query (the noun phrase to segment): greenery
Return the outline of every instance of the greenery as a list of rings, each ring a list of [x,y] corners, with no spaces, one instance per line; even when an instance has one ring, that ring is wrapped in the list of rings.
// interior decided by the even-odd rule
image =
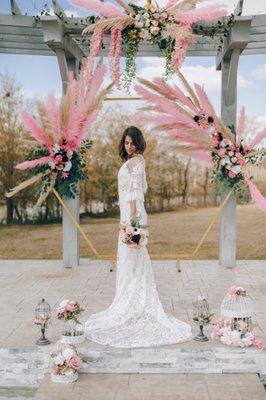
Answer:
[[[80,151],[74,151],[71,160],[72,166],[69,172],[68,177],[64,179],[59,172],[56,176],[54,187],[57,190],[61,197],[68,198],[74,198],[79,195],[79,182],[87,177],[86,168],[86,164],[84,158],[86,150],[91,148],[92,144],[92,140],[88,140],[81,146]],[[36,194],[38,197],[47,192],[52,182],[52,177],[53,171],[49,165],[45,164],[46,165],[41,165],[34,168],[29,172],[33,175],[37,175],[38,173],[49,172],[49,174],[44,176],[41,180],[36,190]],[[38,150],[31,151],[27,159],[31,160],[45,156],[49,156],[49,150],[41,148],[36,149]]]

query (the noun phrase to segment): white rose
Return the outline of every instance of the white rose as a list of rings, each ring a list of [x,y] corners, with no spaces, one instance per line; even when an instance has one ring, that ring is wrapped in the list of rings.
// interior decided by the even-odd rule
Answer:
[[[239,174],[241,171],[241,166],[239,165],[234,165],[233,167],[232,165],[231,172],[232,170],[235,174]]]
[[[63,170],[63,171],[67,172],[70,171],[71,167],[72,169],[72,165],[71,161],[67,161],[65,164],[65,166]]]
[[[233,151],[229,151],[229,153],[228,153],[231,158],[234,154],[234,152]]]
[[[63,354],[63,357],[68,360],[73,356],[76,354],[74,350],[73,350],[69,347],[65,349],[62,354]]]
[[[143,16],[146,20],[147,19],[149,18],[149,14],[148,13],[144,13]]]
[[[223,166],[230,163],[230,159],[226,156],[227,157],[223,157],[220,161],[220,164]]]
[[[149,27],[150,25],[150,20],[146,20],[145,25],[145,27]]]
[[[154,20],[152,20],[151,23],[153,26],[158,26],[158,21]]]
[[[57,365],[63,365],[65,360],[62,354],[63,353],[59,353],[54,359],[54,363]]]
[[[65,308],[69,301],[70,300],[64,300],[59,304],[59,308]]]

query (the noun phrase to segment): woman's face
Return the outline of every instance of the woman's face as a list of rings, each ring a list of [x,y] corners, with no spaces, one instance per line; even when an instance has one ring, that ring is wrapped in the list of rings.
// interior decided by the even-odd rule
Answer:
[[[135,145],[134,145],[130,136],[126,136],[125,139],[124,146],[126,151],[129,156],[133,155],[136,151],[137,150]]]

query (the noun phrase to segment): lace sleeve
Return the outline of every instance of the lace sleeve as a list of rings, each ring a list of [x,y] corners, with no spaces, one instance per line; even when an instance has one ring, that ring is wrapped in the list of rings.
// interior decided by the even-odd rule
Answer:
[[[130,180],[127,193],[126,194],[126,201],[132,201],[137,199],[142,200],[144,200],[144,196],[145,186],[144,188],[145,164],[144,159],[138,156],[133,158],[128,162],[127,166],[130,176]]]

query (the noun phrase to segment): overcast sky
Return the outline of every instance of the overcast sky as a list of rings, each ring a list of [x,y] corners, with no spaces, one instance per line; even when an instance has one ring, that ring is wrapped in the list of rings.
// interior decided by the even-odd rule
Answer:
[[[0,73],[8,72],[18,80],[22,85],[25,91],[25,95],[29,97],[38,96],[42,97],[53,91],[57,93],[61,93],[61,83],[56,57],[10,55],[4,54],[0,54]],[[253,56],[241,56],[239,65],[238,84],[238,108],[245,104],[249,116],[255,116],[264,125],[266,125],[266,104],[265,100],[266,86],[266,55],[257,55]],[[182,69],[183,72],[190,81],[199,83],[203,85],[218,111],[220,107],[220,89],[221,73],[215,70],[215,57],[187,57]],[[156,58],[138,58],[138,74],[149,79],[155,76],[161,76],[163,72],[163,60]],[[42,9],[45,2],[50,5],[51,1],[16,0],[22,12],[31,15],[38,14]],[[266,0],[244,0],[244,10],[243,14],[251,14],[266,13]],[[72,6],[65,0],[59,0],[59,2],[68,14],[81,15],[82,11]],[[214,0],[208,1],[202,3],[204,4],[222,4],[227,6],[229,12],[233,11],[237,1],[227,0],[218,1]],[[9,0],[1,0],[0,5],[0,13],[10,13]],[[136,106],[138,102],[131,102],[126,105]],[[163,0],[158,3],[163,4]]]

